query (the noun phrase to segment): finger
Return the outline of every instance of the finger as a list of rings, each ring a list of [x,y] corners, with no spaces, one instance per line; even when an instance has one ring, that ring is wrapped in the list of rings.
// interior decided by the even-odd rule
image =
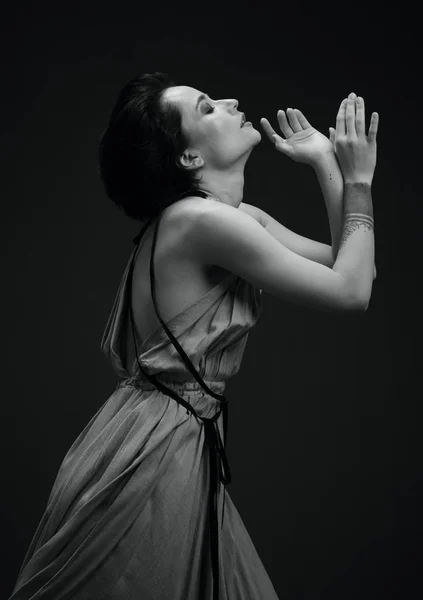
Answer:
[[[285,142],[285,140],[279,135],[278,135],[270,124],[268,120],[264,118],[262,118],[260,122],[267,135],[272,143],[276,145],[279,142]]]
[[[334,137],[335,132],[333,128],[330,127],[329,130],[329,137],[330,141],[334,146],[335,144],[335,135]]]
[[[355,125],[355,93],[350,93],[348,97],[346,108],[345,117],[346,129],[347,133],[347,137],[355,138],[357,135]]]
[[[271,141],[273,141],[272,138],[273,135],[277,135],[275,131],[269,122],[266,118],[262,118],[260,121],[261,124],[265,132]]]
[[[299,109],[294,109],[297,116],[299,122],[303,129],[310,127],[311,127],[311,125],[303,114]]]
[[[275,140],[275,148],[282,153],[290,157],[291,158],[293,158],[294,153],[294,149],[293,148],[286,140],[279,136],[277,136]]]
[[[356,97],[356,117],[355,122],[356,132],[358,136],[365,136],[365,108],[364,99],[361,97]]]
[[[376,137],[378,128],[379,120],[379,116],[377,112],[373,112],[371,118],[370,127],[369,125],[368,141],[374,143],[372,142],[376,142]]]
[[[263,117],[260,121],[263,128],[272,142],[278,150],[287,155],[291,157],[293,150],[291,146],[289,146],[285,139],[276,133],[273,128],[270,124],[268,120]]]
[[[341,103],[340,107],[339,108],[336,120],[336,135],[337,137],[341,137],[346,135],[345,119],[345,115],[346,105],[347,99],[344,99]]]
[[[290,137],[294,134],[294,130],[291,127],[283,110],[279,110],[277,114],[278,121],[283,134],[284,134],[285,138],[289,138]],[[290,110],[288,107],[287,111]]]
[[[298,132],[304,130],[299,122],[299,121],[295,112],[295,109],[289,108],[288,107],[287,112],[289,119],[290,125],[294,132]]]

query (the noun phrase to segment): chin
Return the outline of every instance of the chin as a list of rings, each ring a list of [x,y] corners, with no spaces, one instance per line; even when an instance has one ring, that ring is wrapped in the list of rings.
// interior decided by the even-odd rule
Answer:
[[[257,135],[256,136],[257,140],[257,144],[261,142],[262,138],[262,134],[261,136],[260,130],[259,132],[258,130],[254,128],[255,131]]]

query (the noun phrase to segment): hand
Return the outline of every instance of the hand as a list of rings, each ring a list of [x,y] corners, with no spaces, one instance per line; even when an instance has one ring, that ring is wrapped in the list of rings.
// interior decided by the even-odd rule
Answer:
[[[287,111],[289,123],[283,110],[278,111],[277,115],[280,128],[286,139],[283,138],[275,132],[267,119],[263,118],[259,121],[269,138],[274,144],[276,149],[294,160],[294,161],[313,165],[319,161],[323,154],[330,152],[334,153],[334,147],[331,141],[313,127],[311,125],[300,110],[288,108]]]
[[[330,127],[330,138],[339,162],[345,183],[366,182],[371,185],[376,164],[376,138],[379,120],[379,116],[377,112],[372,113],[368,135],[365,134],[365,110],[364,99],[356,96],[353,92],[342,101],[337,115],[336,130]]]

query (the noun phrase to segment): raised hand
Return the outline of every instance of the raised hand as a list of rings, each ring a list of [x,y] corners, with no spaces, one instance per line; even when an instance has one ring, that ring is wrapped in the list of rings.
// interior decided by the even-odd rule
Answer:
[[[285,139],[275,132],[267,119],[263,118],[260,121],[263,129],[277,150],[293,159],[294,161],[313,165],[321,158],[322,154],[335,151],[331,141],[312,126],[300,110],[288,108],[287,111],[288,119],[283,110],[278,111],[277,116],[281,132],[285,135]]]
[[[363,97],[357,97],[355,93],[352,93],[342,101],[337,114],[336,129],[330,128],[330,138],[335,150],[343,175],[345,183],[364,182],[371,184],[376,164],[377,146],[376,139],[379,120],[379,116],[377,112],[372,113],[367,137],[365,131],[365,106]]]

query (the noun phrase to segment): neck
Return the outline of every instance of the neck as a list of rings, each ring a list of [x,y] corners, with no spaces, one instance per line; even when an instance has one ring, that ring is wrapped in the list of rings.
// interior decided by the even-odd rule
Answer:
[[[203,174],[199,185],[200,189],[211,194],[217,198],[220,202],[225,203],[238,208],[241,203],[243,198],[244,178],[244,174],[242,173],[229,174],[222,177],[222,173],[220,173],[218,177]]]

